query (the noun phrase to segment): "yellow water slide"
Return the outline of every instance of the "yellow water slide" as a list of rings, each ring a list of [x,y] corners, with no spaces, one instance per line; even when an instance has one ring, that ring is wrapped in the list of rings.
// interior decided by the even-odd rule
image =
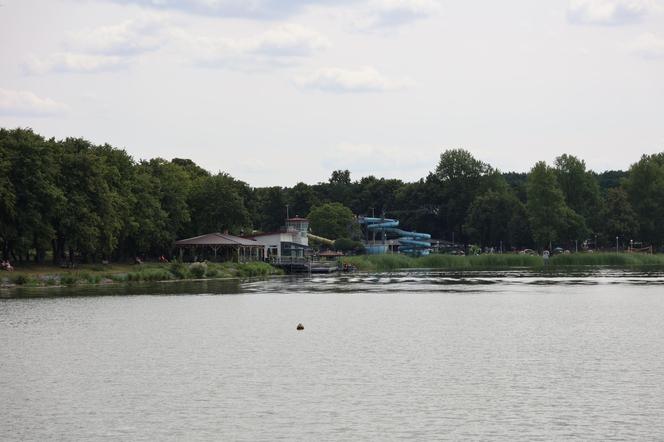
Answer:
[[[308,237],[312,240],[317,241],[317,242],[332,246],[334,243],[334,241],[330,239],[311,234],[312,233],[307,233]]]

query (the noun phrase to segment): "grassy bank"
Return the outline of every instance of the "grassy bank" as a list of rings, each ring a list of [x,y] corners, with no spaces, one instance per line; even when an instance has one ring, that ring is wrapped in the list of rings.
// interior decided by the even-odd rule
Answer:
[[[497,254],[473,256],[431,255],[417,258],[408,256],[387,254],[388,255],[366,255],[343,258],[344,263],[352,264],[360,270],[367,271],[390,271],[398,269],[419,268],[429,268],[457,270],[519,268],[531,268],[536,269],[544,267],[543,257],[517,254]],[[664,268],[664,255],[653,255],[602,253],[579,253],[575,254],[564,254],[553,256],[549,261],[549,266],[556,267],[603,266],[626,267],[649,267],[658,266]]]
[[[258,277],[282,274],[281,270],[262,262],[252,262],[250,263],[169,263],[165,264],[155,263],[147,263],[140,265],[119,264],[103,265],[83,265],[75,269],[63,269],[52,266],[32,266],[20,267],[14,272],[0,272],[0,286],[52,286],[90,284],[103,284],[123,282],[148,281],[160,281],[194,279],[241,278]]]

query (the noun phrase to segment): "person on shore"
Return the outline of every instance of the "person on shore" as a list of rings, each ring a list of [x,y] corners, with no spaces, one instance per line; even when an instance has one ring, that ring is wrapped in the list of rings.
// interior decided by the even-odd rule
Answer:
[[[14,269],[11,265],[8,259],[4,261],[2,261],[1,265],[0,265],[3,270],[10,271],[10,272],[15,270]]]

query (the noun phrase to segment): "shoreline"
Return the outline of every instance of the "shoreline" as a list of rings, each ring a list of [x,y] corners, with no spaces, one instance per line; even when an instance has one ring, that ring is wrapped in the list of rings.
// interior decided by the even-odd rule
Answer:
[[[189,264],[175,262],[173,263],[145,263],[140,265],[130,264],[112,264],[106,265],[88,264],[72,269],[64,269],[53,266],[41,265],[29,265],[12,272],[6,272],[0,273],[0,290],[6,291],[21,288],[49,288],[113,286],[138,282],[168,282],[191,281],[228,280],[282,275],[283,271],[266,263],[260,262],[238,263],[193,263]]]
[[[142,282],[230,281],[283,276],[284,271],[264,262],[236,263],[186,263],[146,263],[139,266],[131,264],[86,265],[73,269],[62,269],[49,266],[32,265],[12,273],[0,273],[0,291],[6,292],[30,288],[57,288],[78,287],[85,288],[127,285]],[[664,255],[608,254],[584,254],[554,255],[546,264],[542,257],[527,255],[503,254],[470,256],[430,255],[426,257],[412,257],[401,255],[360,255],[341,258],[341,263],[351,265],[361,273],[387,273],[397,271],[504,271],[517,270],[540,271],[565,271],[603,269],[621,269],[664,270]]]

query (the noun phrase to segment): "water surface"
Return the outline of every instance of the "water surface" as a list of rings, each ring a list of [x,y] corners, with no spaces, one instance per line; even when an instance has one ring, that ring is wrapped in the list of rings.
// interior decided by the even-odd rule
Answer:
[[[3,406],[0,440],[296,440],[485,439],[506,440],[663,440],[664,432],[664,274],[602,270],[560,274],[517,271],[455,273],[419,271],[298,278],[283,278],[246,282],[220,281],[144,284],[98,288],[39,289],[5,292],[0,300],[0,396]],[[294,329],[299,321],[306,326],[301,333]]]

